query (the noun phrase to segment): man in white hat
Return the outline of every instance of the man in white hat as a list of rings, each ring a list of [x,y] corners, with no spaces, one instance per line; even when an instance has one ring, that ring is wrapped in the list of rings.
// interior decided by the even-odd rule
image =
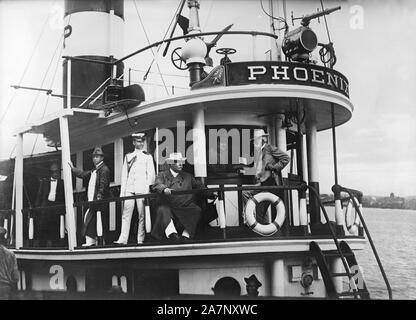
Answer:
[[[151,155],[144,149],[145,137],[145,133],[136,133],[132,135],[133,139],[133,143],[135,150],[125,156],[122,171],[120,197],[131,196],[149,193],[149,189],[155,180],[155,169],[152,155]],[[138,214],[138,222],[137,243],[140,244],[144,242],[145,236],[145,226],[144,198],[139,199],[124,200],[124,207],[122,215],[122,221],[121,232],[116,244],[127,244],[129,236],[131,220],[135,204],[137,204]]]
[[[17,265],[17,261],[14,253],[6,247],[6,238],[7,230],[0,226],[0,300],[5,300],[10,298],[10,294],[16,289],[16,285],[19,280],[19,274]]]
[[[275,146],[269,145],[268,140],[269,134],[262,129],[255,131],[253,141],[257,151],[254,158],[254,166],[256,170],[255,179],[255,185],[260,186],[282,185],[282,181],[281,170],[290,162],[290,156]],[[243,191],[243,200],[245,204],[250,197],[251,197],[259,191]],[[281,191],[276,193],[281,197],[282,197]]]
[[[104,154],[101,147],[95,147],[92,156],[94,167],[94,169],[85,171],[75,168],[71,161],[69,164],[74,175],[82,179],[88,180],[87,197],[88,201],[101,200],[109,197],[110,171],[104,162]],[[105,216],[107,215],[107,211],[106,206],[91,206],[86,212],[84,218],[84,224],[81,231],[83,236],[86,238],[86,243],[82,246],[91,246],[96,244],[97,230],[97,212],[100,211]],[[108,220],[104,218],[103,221]]]
[[[203,187],[202,183],[196,180],[194,176],[182,170],[186,159],[179,153],[171,153],[169,158],[166,160],[169,165],[169,169],[159,173],[157,177],[153,188],[159,193],[164,195],[162,201],[159,205],[156,212],[156,217],[151,234],[154,239],[161,240],[167,239],[172,242],[185,241],[194,237],[196,228],[201,216],[201,208],[195,203],[193,194],[188,194],[172,195],[172,191],[190,190]]]

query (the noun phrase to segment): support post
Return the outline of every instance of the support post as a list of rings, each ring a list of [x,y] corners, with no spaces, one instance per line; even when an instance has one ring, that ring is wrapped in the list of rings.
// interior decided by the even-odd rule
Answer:
[[[71,69],[72,65],[72,61],[71,59],[67,59],[67,103],[66,107],[69,109],[71,109],[71,74],[72,70]]]
[[[271,296],[277,297],[281,297],[285,295],[284,289],[284,285],[285,281],[284,276],[284,262],[282,259],[278,259],[274,261],[273,260],[271,267]]]
[[[317,122],[314,114],[312,109],[308,108],[308,112],[306,124],[307,155],[308,159],[308,173],[309,185],[314,188],[315,188],[317,192],[317,196],[319,196],[319,173],[317,151]],[[317,224],[321,223],[320,212],[319,200],[310,193],[309,201],[310,207],[310,224]]]
[[[16,190],[15,193],[16,200],[15,221],[16,227],[15,238],[16,236],[15,245],[16,249],[22,248],[23,244],[23,216],[22,212],[23,206],[23,191],[24,193],[23,186],[23,134],[18,134],[17,137],[16,155],[15,162],[15,170],[14,175],[16,180],[15,181]]]
[[[305,182],[306,165],[304,147],[304,138],[302,132],[301,114],[300,105],[300,101],[296,99],[297,111],[297,127],[296,140],[297,148],[296,146],[297,161],[296,166],[297,164],[297,173],[301,180]],[[299,224],[303,230],[303,234],[306,235],[308,232],[308,220],[307,209],[306,194],[306,190],[300,190],[298,194],[299,200]]]
[[[343,224],[343,214],[341,202],[341,195],[338,188],[335,188],[334,198],[335,200],[335,209],[336,229],[336,233],[341,236],[345,235]],[[334,179],[335,185],[338,185],[338,177],[337,158],[336,137],[335,124],[335,120],[334,105],[332,102],[331,105],[332,130],[333,153],[334,169]]]
[[[194,169],[195,177],[199,177],[204,180],[207,176],[206,150],[206,145],[205,122],[204,111],[203,107],[197,107],[193,112],[193,145],[194,165]]]
[[[114,145],[114,167],[115,183],[118,185],[122,184],[121,183],[121,177],[122,173],[121,172],[123,164],[124,156],[123,158],[124,151],[123,140],[124,139],[120,138],[115,140]]]
[[[80,169],[83,170],[83,153],[82,151],[78,151],[76,154],[76,164],[75,166]],[[81,192],[83,187],[83,180],[81,179],[76,179],[76,190],[77,192]],[[67,164],[63,163],[62,163],[62,168]]]
[[[226,239],[226,224],[225,205],[224,200],[225,196],[223,191],[219,191],[221,192],[218,192],[218,196],[219,208],[218,217],[220,228],[222,231],[223,235],[223,239]],[[223,187],[223,185],[219,186],[222,187]]]
[[[69,133],[68,120],[66,116],[60,116],[59,121],[60,128],[61,146],[62,150],[61,150],[64,187],[65,195],[66,219],[68,231],[68,244],[69,250],[73,250],[77,245],[76,234],[75,213],[73,205],[74,201],[73,196],[72,175],[70,167],[68,164],[70,161],[70,150]]]
[[[145,198],[147,199],[144,199],[145,205],[145,230],[147,234],[150,234],[151,232],[152,227],[151,218],[150,207],[150,203],[149,198]]]

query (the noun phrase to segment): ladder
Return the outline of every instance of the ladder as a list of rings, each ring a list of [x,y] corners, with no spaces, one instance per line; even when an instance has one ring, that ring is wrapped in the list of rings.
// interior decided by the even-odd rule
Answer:
[[[322,276],[327,293],[329,298],[334,299],[352,298],[355,299],[370,299],[370,295],[359,268],[355,255],[349,246],[344,240],[339,243],[339,251],[337,247],[337,252],[323,252],[316,241],[312,241],[309,245],[311,254],[312,253],[316,260]],[[335,258],[345,259],[348,266],[346,272],[338,273],[331,272],[329,263],[329,259],[337,259]],[[338,292],[337,293],[333,279],[337,277],[348,277],[350,286],[350,291]],[[358,286],[357,286],[355,277],[356,277],[358,270]]]

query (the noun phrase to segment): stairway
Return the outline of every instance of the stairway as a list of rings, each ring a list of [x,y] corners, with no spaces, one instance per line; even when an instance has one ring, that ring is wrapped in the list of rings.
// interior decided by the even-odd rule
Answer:
[[[316,242],[312,241],[310,244],[310,252],[312,253],[316,260],[321,273],[328,296],[331,299],[344,299],[348,298],[359,299],[369,299],[370,296],[363,278],[359,284],[361,288],[353,288],[348,291],[339,293],[337,292],[333,281],[335,277],[348,277],[350,283],[356,279],[352,279],[356,273],[352,271],[359,266],[355,256],[351,249],[345,241],[341,241],[339,245],[340,250],[335,253],[324,253]],[[327,258],[335,259],[336,258],[345,259],[346,265],[348,265],[348,271],[341,273],[332,273]]]

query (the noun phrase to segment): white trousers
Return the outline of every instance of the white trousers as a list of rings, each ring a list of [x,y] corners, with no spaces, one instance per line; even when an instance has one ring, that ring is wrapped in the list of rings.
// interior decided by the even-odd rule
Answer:
[[[136,201],[138,212],[138,224],[137,243],[143,243],[145,236],[144,220],[145,216],[144,203],[144,199],[131,199],[124,201],[124,206],[122,215],[122,219],[121,232],[119,238],[116,242],[127,244],[130,230],[131,220],[134,208]],[[132,196],[136,194],[126,192],[126,196]]]

